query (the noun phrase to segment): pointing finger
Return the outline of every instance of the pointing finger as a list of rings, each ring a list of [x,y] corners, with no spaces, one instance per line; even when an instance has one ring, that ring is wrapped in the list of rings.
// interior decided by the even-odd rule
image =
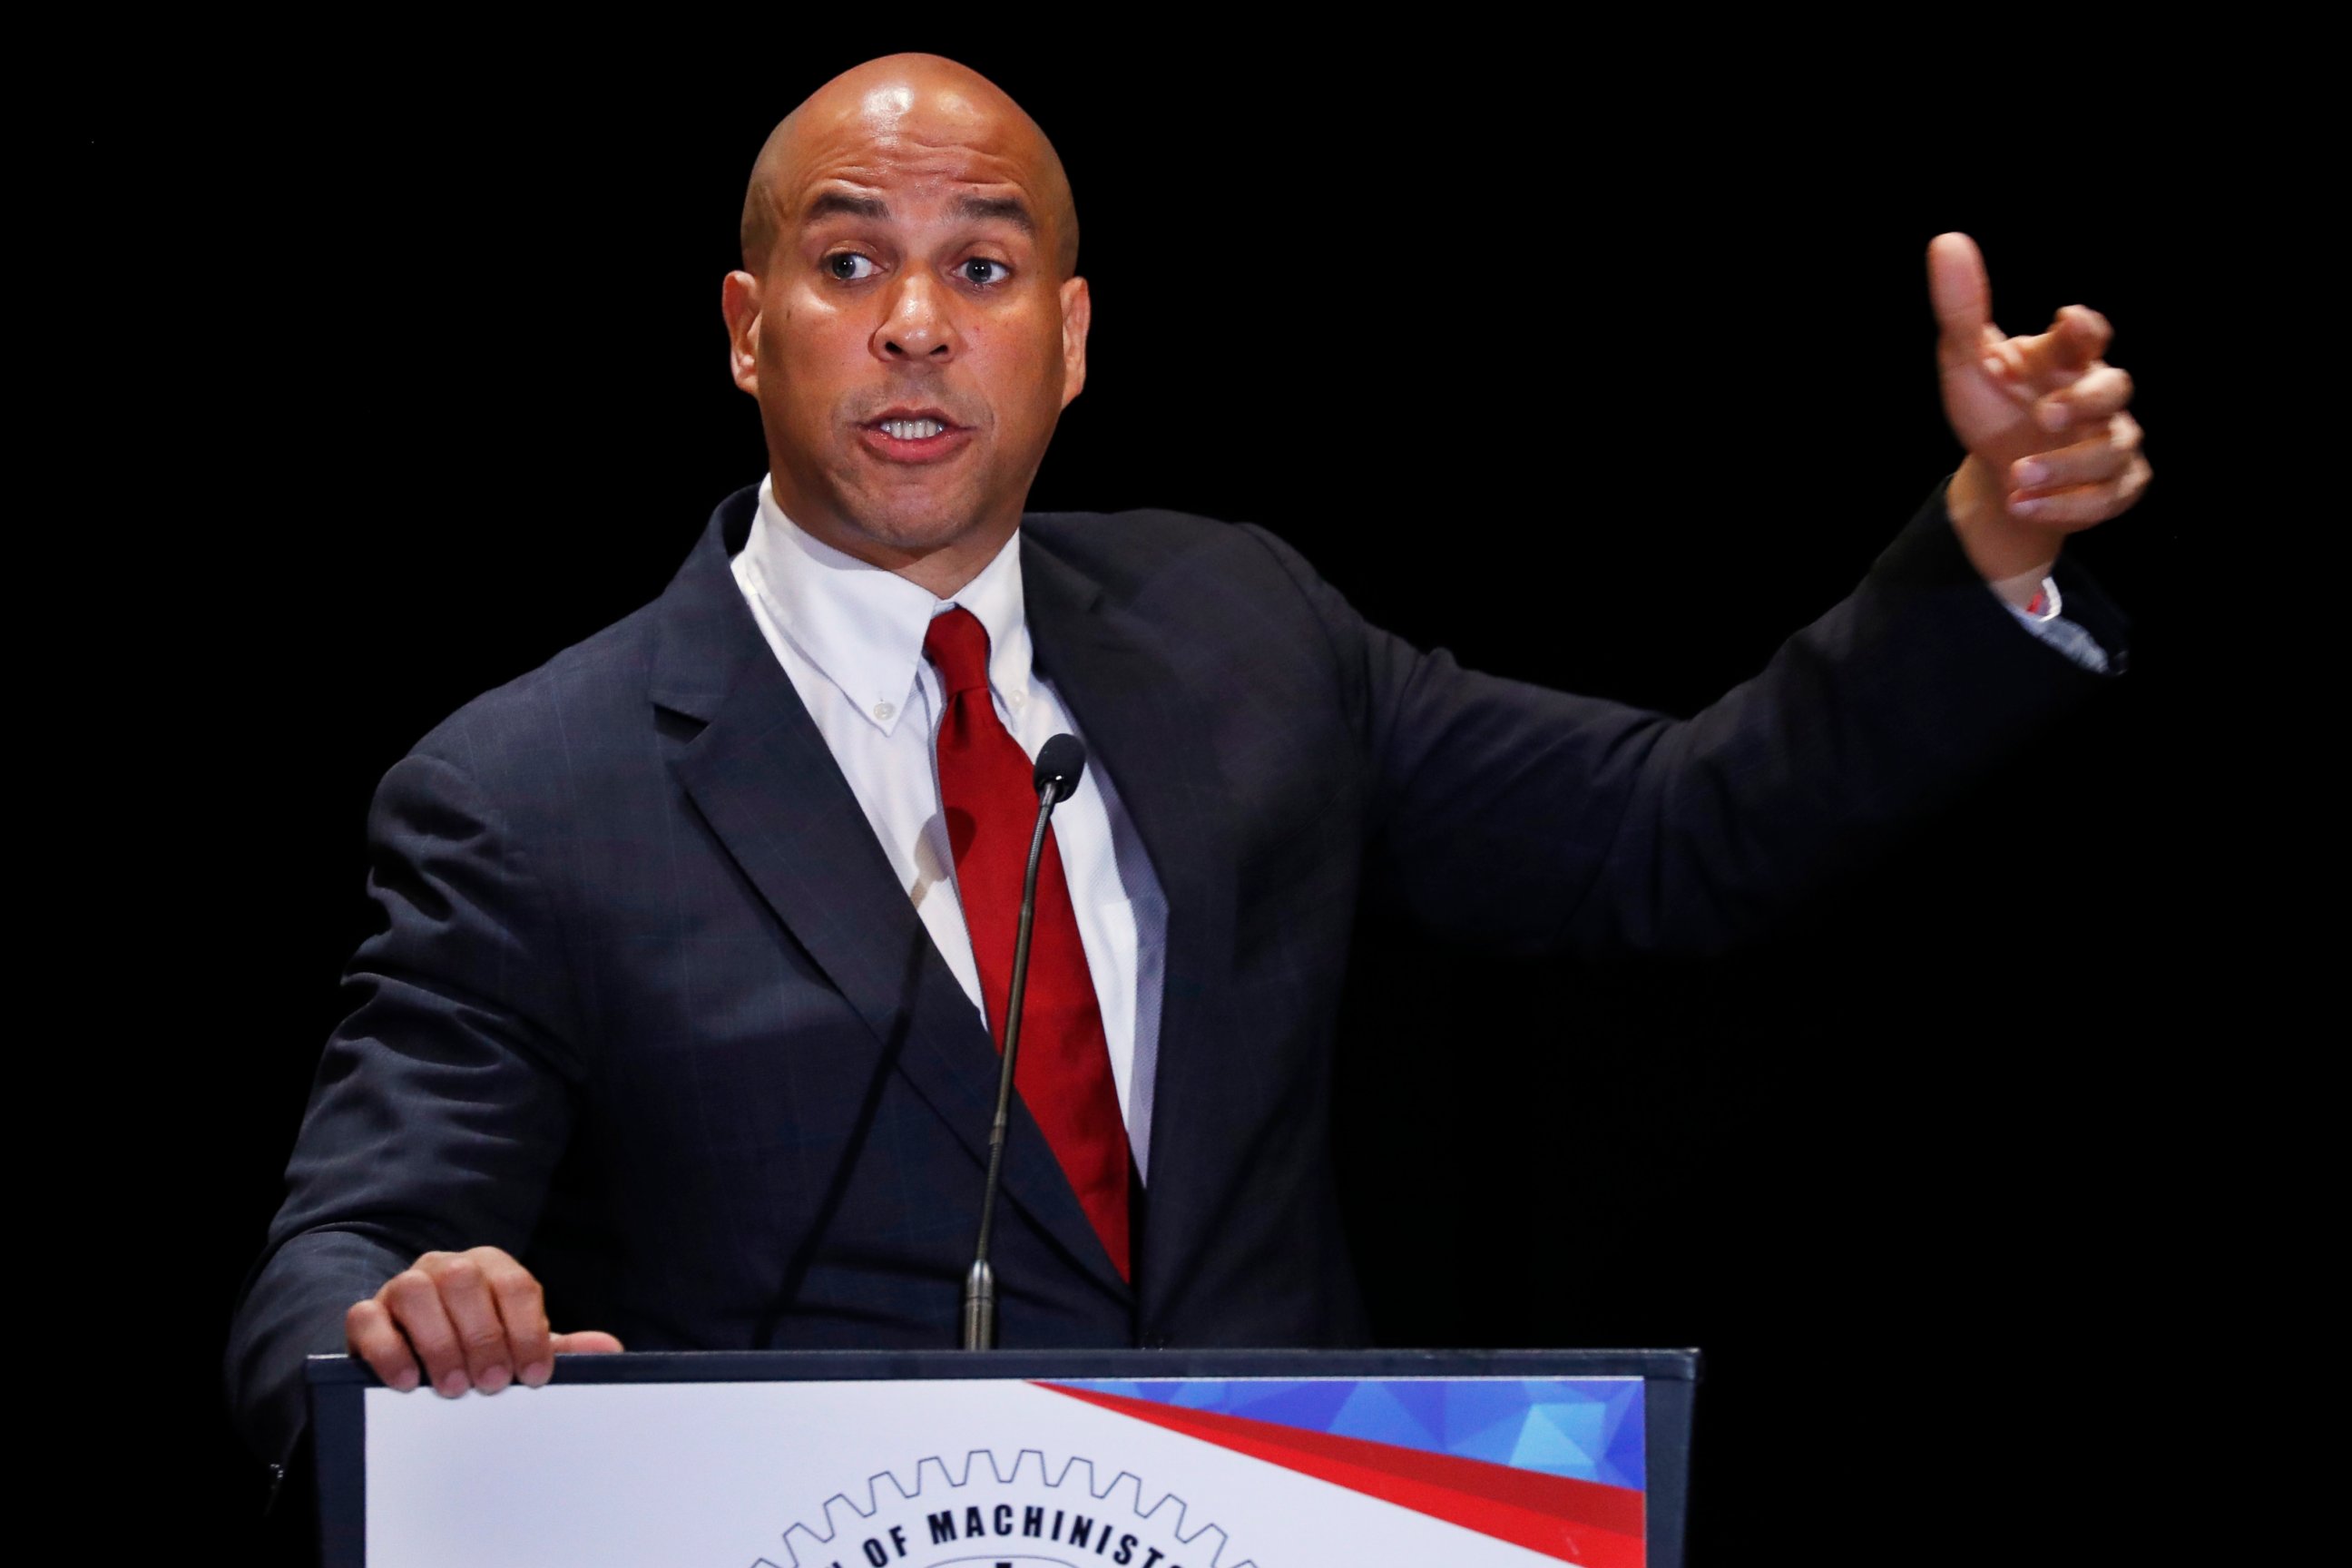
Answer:
[[[2077,303],[2062,308],[2054,320],[2051,335],[2066,342],[2069,366],[2079,371],[2103,357],[2113,340],[2113,329],[2103,314]]]
[[[2005,339],[1988,346],[1986,370],[2016,396],[2030,402],[2036,394],[2052,391],[2073,383],[2097,363],[2113,336],[2105,318],[2083,306],[2068,306],[2060,311],[2045,333]]]
[[[2069,306],[2058,312],[2047,332],[2010,341],[2018,351],[2027,376],[2051,388],[2073,382],[2100,359],[2113,335],[2104,318],[2082,306]]]

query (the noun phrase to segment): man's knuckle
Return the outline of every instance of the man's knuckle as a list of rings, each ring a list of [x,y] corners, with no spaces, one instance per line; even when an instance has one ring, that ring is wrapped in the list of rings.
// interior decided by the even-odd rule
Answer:
[[[536,1281],[533,1276],[517,1261],[502,1253],[483,1260],[478,1266],[483,1278],[504,1293],[536,1289]]]
[[[411,1307],[437,1293],[437,1287],[433,1278],[420,1268],[413,1268],[393,1277],[379,1292],[379,1299],[395,1310]]]

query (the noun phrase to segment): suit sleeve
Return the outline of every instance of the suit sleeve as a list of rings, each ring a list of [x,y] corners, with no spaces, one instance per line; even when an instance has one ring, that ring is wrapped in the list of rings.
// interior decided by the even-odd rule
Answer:
[[[370,814],[371,896],[383,923],[357,952],[344,980],[350,1011],[327,1045],[287,1176],[288,1194],[234,1315],[226,1367],[232,1408],[248,1439],[266,1458],[283,1461],[306,1422],[303,1358],[343,1351],[343,1312],[425,1251],[494,1245],[520,1254],[531,1235],[571,1124],[572,1088],[580,1076],[576,1009],[545,889],[482,790],[451,761],[414,753],[386,774]]]
[[[1437,934],[1521,952],[1710,952],[1752,935],[1844,866],[1954,795],[2025,739],[2107,682],[2021,627],[1972,569],[1948,524],[1940,487],[1852,595],[1786,643],[1763,671],[1687,721],[1482,675],[1372,627],[1279,546],[1334,646],[1370,784],[1374,869],[1417,922]],[[2063,566],[2068,605],[2122,668],[2122,621],[2081,573]]]

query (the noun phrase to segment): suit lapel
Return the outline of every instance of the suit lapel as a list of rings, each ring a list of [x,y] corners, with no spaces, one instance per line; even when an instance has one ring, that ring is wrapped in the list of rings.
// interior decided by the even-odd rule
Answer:
[[[1150,630],[1107,603],[1099,585],[1024,535],[1023,563],[1026,611],[1039,667],[1075,715],[1099,765],[1108,770],[1146,848],[1170,910],[1156,1072],[1149,1197],[1137,1282],[1148,1308],[1157,1281],[1171,1279],[1214,1223],[1214,1063],[1225,1027],[1234,953],[1236,866],[1227,788],[1213,760],[1210,728]]]
[[[747,532],[757,500],[745,491],[729,500],[661,603],[663,623],[650,689],[656,704],[705,723],[672,761],[682,784],[719,840],[780,920],[881,1043],[881,1068],[898,1070],[973,1155],[975,1194],[985,1163],[1001,1059],[971,1004],[938,952],[810,715],[763,639],[728,565]],[[1114,1292],[1126,1290],[1041,1132],[1016,1099],[1003,1171],[1003,1192],[1078,1263]]]

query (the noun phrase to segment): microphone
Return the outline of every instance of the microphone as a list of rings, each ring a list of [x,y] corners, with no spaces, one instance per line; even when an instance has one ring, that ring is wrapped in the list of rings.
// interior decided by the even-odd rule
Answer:
[[[1032,785],[1042,799],[1050,784],[1055,790],[1054,804],[1066,801],[1076,788],[1085,769],[1087,755],[1084,743],[1072,734],[1061,733],[1050,738],[1042,747],[1036,761]]]
[[[1036,758],[1033,782],[1039,798],[1039,808],[1024,872],[994,1117],[991,1132],[986,1183],[974,1259],[967,1274],[962,1299],[962,1343],[967,1352],[994,1348],[995,1286],[989,1253],[1014,1080],[1039,868],[1054,808],[1075,793],[1087,760],[1084,744],[1074,735],[1063,732],[1047,740]]]

